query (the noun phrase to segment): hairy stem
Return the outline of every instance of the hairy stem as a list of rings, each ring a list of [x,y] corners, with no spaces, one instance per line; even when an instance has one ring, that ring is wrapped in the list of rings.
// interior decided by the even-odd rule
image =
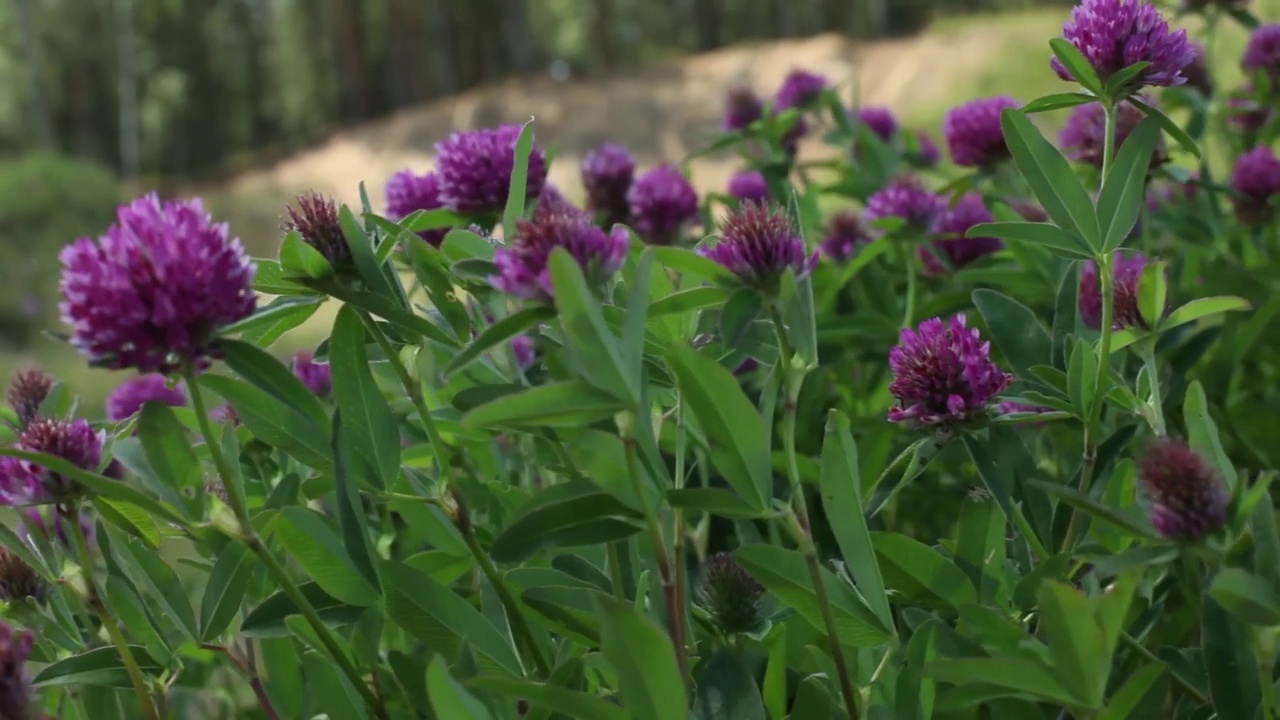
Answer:
[[[140,667],[117,622],[111,616],[102,600],[93,577],[93,565],[83,527],[80,522],[80,514],[78,504],[73,504],[63,516],[72,530],[72,534],[77,554],[83,573],[88,596],[87,601],[91,609],[98,618],[118,651],[137,696],[140,708],[146,718],[153,720],[160,720],[160,716],[149,692]]]
[[[228,489],[227,495],[228,503],[238,522],[240,539],[263,563],[269,575],[300,612],[334,660],[378,718],[384,719],[388,717],[385,707],[372,692],[351,659],[325,624],[312,604],[301,592],[285,568],[263,542],[252,522],[244,503],[241,488],[232,486],[233,475],[223,455],[217,438],[211,426],[195,370],[189,366],[184,373],[195,417],[220,479]]]
[[[668,634],[676,652],[678,665],[682,678],[688,678],[683,622],[684,618],[683,608],[679,604],[673,568],[656,510],[649,505],[647,490],[642,479],[635,439],[633,435],[634,417],[626,417],[618,422],[620,437],[624,446],[629,477],[645,518],[649,538],[654,550],[662,585]]]
[[[792,498],[792,530],[804,556],[821,612],[828,641],[828,648],[836,668],[840,688],[850,720],[859,720],[857,698],[837,633],[834,615],[825,585],[816,547],[813,541],[804,490],[800,476],[795,444],[797,401],[804,374],[804,370],[788,368],[793,354],[779,310],[771,305],[770,312],[777,336],[779,353],[777,362],[784,369],[782,388],[784,407],[782,434]]]

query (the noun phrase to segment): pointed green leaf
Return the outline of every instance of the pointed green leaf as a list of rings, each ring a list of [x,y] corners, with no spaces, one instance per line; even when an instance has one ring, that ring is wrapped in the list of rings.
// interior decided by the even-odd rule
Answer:
[[[619,687],[625,706],[637,720],[669,720],[688,716],[688,703],[684,683],[677,665],[675,652],[665,632],[644,615],[625,604],[601,595],[598,601],[602,627],[602,650],[605,658],[618,674]]]
[[[329,346],[334,400],[345,420],[343,436],[362,465],[363,474],[376,489],[391,485],[398,475],[401,449],[397,424],[389,405],[373,376],[367,352],[365,327],[356,311],[349,306],[345,306],[337,313]]]
[[[599,301],[592,295],[578,262],[564,248],[558,248],[552,252],[549,264],[556,305],[565,337],[566,347],[585,379],[597,388],[613,394],[633,404],[638,401],[639,391],[636,378],[627,372],[621,353],[620,341],[606,326]]]
[[[886,532],[873,532],[870,537],[885,576],[887,584],[907,598],[917,601],[940,603],[953,608],[963,604],[977,602],[977,594],[973,584],[960,568],[946,559],[934,549],[905,535]]]
[[[339,537],[319,514],[305,507],[285,507],[280,513],[276,532],[282,543],[296,562],[330,595],[347,604],[361,606],[374,604],[379,597],[376,590],[356,567]]]
[[[438,654],[427,667],[427,690],[433,709],[438,717],[462,720],[491,720],[492,716],[487,708],[450,675],[446,662]]]
[[[1047,214],[1063,229],[1083,239],[1090,247],[1101,248],[1100,233],[1091,198],[1067,161],[1056,148],[1045,139],[1025,115],[1013,109],[1005,109],[1002,114],[1002,125],[1006,140],[1018,168]]]
[[[1028,222],[996,222],[979,224],[969,229],[965,235],[969,237],[995,237],[1010,241],[1039,245],[1060,256],[1087,259],[1093,256],[1092,251],[1084,241],[1050,223]]]
[[[1153,153],[1160,138],[1160,127],[1157,120],[1147,117],[1124,140],[1115,158],[1098,198],[1097,211],[1104,251],[1110,251],[1120,247],[1136,224],[1146,201],[1146,186]]]
[[[518,311],[488,326],[450,362],[445,371],[446,375],[450,375],[464,368],[487,351],[498,346],[514,337],[555,317],[555,309],[549,306],[534,305]]]
[[[582,381],[575,380],[538,386],[518,393],[505,395],[471,410],[461,419],[464,426],[476,428],[502,426],[527,427],[551,426],[558,427],[580,427],[602,420],[611,418],[625,407],[622,401],[610,394]]]

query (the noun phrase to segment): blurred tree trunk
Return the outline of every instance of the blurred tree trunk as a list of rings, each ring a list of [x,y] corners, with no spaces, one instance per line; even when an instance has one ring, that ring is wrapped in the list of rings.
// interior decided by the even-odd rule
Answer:
[[[620,57],[618,51],[617,19],[613,0],[595,0],[594,4],[592,39],[593,50],[591,54],[602,70],[611,71],[618,67]]]
[[[531,32],[528,0],[506,0],[502,3],[506,8],[507,14],[502,27],[509,59],[509,70],[521,75],[529,73],[533,68],[535,60]]]
[[[695,46],[698,51],[707,51],[720,47],[724,21],[718,0],[693,0],[694,27],[695,33]]]
[[[361,120],[370,116],[370,88],[365,61],[365,19],[362,4],[352,0],[334,0],[333,28],[337,31],[336,43],[339,70],[338,89],[338,98],[340,117],[345,120]]]
[[[23,59],[26,66],[24,74],[27,84],[27,102],[30,115],[29,122],[37,143],[41,148],[50,149],[54,147],[54,138],[44,92],[42,74],[44,66],[40,50],[41,34],[34,19],[29,0],[15,0],[15,19],[22,48]]]
[[[119,150],[122,175],[126,177],[136,176],[140,169],[140,132],[137,66],[133,10],[133,0],[115,0],[115,20],[117,51],[117,80],[120,130],[119,135]]]

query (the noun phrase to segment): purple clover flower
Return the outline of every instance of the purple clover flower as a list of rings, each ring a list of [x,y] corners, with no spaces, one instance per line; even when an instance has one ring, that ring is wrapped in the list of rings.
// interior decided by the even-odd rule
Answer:
[[[37,535],[49,541],[56,541],[68,548],[73,547],[75,540],[68,536],[62,513],[58,509],[45,506],[25,507],[17,528],[18,535],[25,540],[33,535]],[[88,512],[80,511],[78,519],[80,530],[85,536],[87,545],[93,547],[96,543],[96,528],[92,517]]]
[[[774,109],[778,112],[807,105],[815,101],[829,85],[827,78],[819,74],[800,69],[793,69],[785,78],[775,97]]]
[[[934,224],[932,232],[934,239],[927,245],[920,247],[919,254],[927,274],[941,274],[947,270],[939,261],[937,254],[943,255],[954,269],[958,269],[1003,248],[1003,243],[995,237],[966,237],[965,232],[977,225],[993,222],[993,217],[987,209],[981,196],[975,193],[968,193],[956,205],[942,214]]]
[[[322,254],[334,269],[342,269],[352,267],[352,255],[341,226],[338,207],[333,199],[312,191],[301,195],[297,199],[297,208],[286,206],[287,217],[281,224],[281,229],[286,233],[297,231],[306,243]]]
[[[96,472],[101,464],[105,432],[95,432],[85,420],[62,420],[38,419],[27,427],[18,437],[15,447],[22,450],[56,456],[84,470]],[[50,471],[33,462],[10,457],[0,458],[0,505],[19,506],[46,504],[62,504],[81,495],[84,490],[77,481],[60,473]]]
[[[628,200],[632,222],[636,231],[645,242],[656,245],[670,245],[678,240],[684,226],[698,217],[698,198],[695,190],[688,180],[672,165],[661,165],[646,172],[637,179],[628,192]]]
[[[187,396],[180,383],[171,386],[165,376],[157,374],[149,374],[136,376],[123,381],[108,397],[106,403],[107,418],[114,423],[128,419],[138,413],[147,402],[157,402],[172,407],[184,407],[187,402]]]
[[[895,179],[884,188],[869,197],[863,218],[864,222],[871,223],[887,218],[900,218],[905,221],[908,227],[920,231],[928,230],[945,209],[945,202],[941,197],[926,189],[920,181],[913,177],[908,176]]]
[[[1195,542],[1218,531],[1227,522],[1229,495],[1217,475],[1204,458],[1178,439],[1162,438],[1152,443],[1139,463],[1137,471],[1138,477],[1151,499],[1150,518],[1157,531],[1166,538],[1184,541]]]
[[[763,117],[764,103],[754,90],[744,84],[730,88],[726,95],[725,106],[725,112],[722,122],[722,128],[728,132],[743,131],[754,122]]]
[[[698,593],[699,604],[708,612],[716,626],[726,634],[744,633],[757,629],[763,620],[765,589],[730,553],[717,553],[708,557],[703,569],[703,580]]]
[[[1194,201],[1198,194],[1198,187],[1196,181],[1199,177],[1198,173],[1193,175],[1186,183],[1169,182],[1149,187],[1146,197],[1147,208],[1153,212]]]
[[[1251,82],[1227,97],[1226,105],[1229,122],[1239,130],[1249,135],[1254,135],[1264,128],[1274,116],[1274,110],[1266,104],[1256,98],[1256,92]]]
[[[886,142],[891,142],[897,134],[899,127],[898,121],[890,109],[882,106],[862,106],[857,109],[858,122],[870,129],[877,137]]]
[[[1187,81],[1182,71],[1194,58],[1185,30],[1171,31],[1167,22],[1153,5],[1145,0],[1082,0],[1063,27],[1063,38],[1076,47],[1095,71],[1104,84],[1120,70],[1140,62],[1150,62],[1149,66],[1139,73],[1121,92],[1128,95],[1144,86],[1176,86]],[[1066,68],[1055,56],[1050,64],[1062,80],[1073,80]]]
[[[1141,277],[1147,263],[1143,255],[1136,253],[1126,256],[1118,252],[1113,255],[1113,301],[1113,329],[1118,330],[1130,327],[1146,327],[1138,305],[1138,293]],[[1097,267],[1093,261],[1085,261],[1081,270],[1078,293],[1078,301],[1081,318],[1087,326],[1095,330],[1101,328],[1102,300]]]
[[[587,208],[602,216],[602,224],[607,227],[627,221],[629,209],[627,195],[634,180],[636,161],[626,147],[618,144],[605,144],[585,154],[581,167],[581,179],[587,195]]]
[[[213,223],[199,200],[162,202],[153,193],[118,209],[118,221],[100,239],[82,238],[60,252],[62,266],[60,311],[64,322],[73,327],[71,342],[95,365],[117,369],[134,368],[142,372],[167,372],[191,363],[202,363],[213,354],[218,329],[251,315],[257,306],[252,284],[255,268],[238,240],[228,240],[228,225]]]
[[[915,133],[916,147],[915,152],[908,158],[916,167],[929,168],[935,167],[941,162],[941,153],[938,146],[929,134],[921,131]]]
[[[1105,111],[1101,103],[1088,103],[1075,107],[1065,123],[1060,135],[1060,143],[1066,156],[1073,161],[1084,163],[1100,169],[1103,161],[1105,133]],[[1116,139],[1116,152],[1120,149],[1129,136],[1147,116],[1132,103],[1124,102],[1117,105]],[[1168,161],[1167,147],[1162,135],[1152,153],[1151,167],[1154,168]]]
[[[1187,80],[1187,86],[1194,88],[1205,98],[1211,98],[1214,93],[1214,80],[1207,64],[1206,52],[1204,46],[1196,42],[1188,42],[1194,54],[1192,61],[1184,68],[1183,73]]]
[[[1247,74],[1264,73],[1270,81],[1273,87],[1280,81],[1280,23],[1268,23],[1259,26],[1251,33],[1240,64]]]
[[[523,128],[515,124],[506,124],[493,128],[485,128],[469,131],[456,131],[435,146],[440,199],[444,206],[461,213],[502,213],[507,202],[515,158],[515,147]],[[526,197],[531,200],[539,197],[546,179],[547,170],[544,153],[535,144],[528,159]]]
[[[1004,372],[989,359],[990,344],[981,340],[977,329],[967,328],[966,317],[961,313],[946,323],[940,318],[925,320],[916,330],[902,329],[900,344],[890,351],[889,361],[894,377],[889,390],[899,404],[890,410],[888,418],[891,422],[906,422],[923,426],[936,425],[946,429],[967,424],[986,412],[988,407],[1012,382],[1013,376]]]
[[[7,393],[7,402],[17,417],[19,429],[24,428],[38,417],[40,409],[54,386],[54,379],[39,369],[31,369],[14,374]]]
[[[544,186],[543,190],[537,202],[535,217],[542,217],[555,214],[578,214],[590,217],[586,212],[576,206],[562,194],[556,186],[548,182]]]
[[[713,246],[700,248],[698,253],[725,267],[746,285],[767,292],[773,291],[783,273],[789,268],[800,278],[806,277],[817,263],[817,253],[809,254],[793,221],[781,208],[763,204],[745,203],[727,218],[720,230],[720,239]]]
[[[520,222],[511,245],[497,248],[494,261],[499,273],[489,279],[491,284],[499,290],[524,300],[552,302],[553,292],[548,265],[552,250],[563,247],[578,263],[591,283],[602,284],[622,266],[629,248],[630,236],[625,228],[617,227],[607,233],[581,214],[561,214]]]
[[[519,335],[511,339],[512,349],[516,360],[522,370],[528,370],[536,361],[536,347],[532,337],[525,335]]]
[[[25,720],[32,716],[35,703],[33,702],[30,681],[26,674],[25,665],[34,647],[34,635],[28,631],[16,631],[6,624],[0,621],[0,718],[16,720]]]
[[[763,174],[754,170],[743,170],[736,173],[730,178],[728,186],[728,194],[740,202],[746,202],[763,203],[769,200],[769,187]]]
[[[388,219],[400,222],[415,212],[436,210],[444,207],[441,195],[439,174],[435,172],[418,174],[409,169],[405,169],[394,174],[387,182],[385,189]],[[438,247],[443,241],[448,232],[448,228],[419,231],[418,236],[433,246]]]
[[[860,247],[870,242],[872,238],[862,224],[861,218],[854,212],[842,211],[834,214],[830,219],[827,233],[819,248],[820,252],[830,260],[839,263],[844,263],[851,259]]]
[[[40,602],[46,597],[48,585],[38,573],[18,555],[5,547],[0,547],[0,602],[11,603],[20,603],[29,601]]]
[[[1259,146],[1239,156],[1234,166],[1230,182],[1231,188],[1238,194],[1233,200],[1237,218],[1245,225],[1253,226],[1265,224],[1275,216],[1270,202],[1280,191],[1280,161],[1269,147]]]
[[[956,165],[964,167],[987,167],[1007,159],[1009,154],[1001,123],[1001,113],[1006,108],[1016,108],[1021,105],[1010,96],[1002,95],[993,97],[977,99],[952,109],[946,115],[943,125],[943,133],[953,160]]]
[[[292,363],[292,369],[295,376],[315,395],[322,398],[328,397],[332,391],[332,375],[331,366],[327,363],[314,361],[312,353],[300,352],[294,355]]]

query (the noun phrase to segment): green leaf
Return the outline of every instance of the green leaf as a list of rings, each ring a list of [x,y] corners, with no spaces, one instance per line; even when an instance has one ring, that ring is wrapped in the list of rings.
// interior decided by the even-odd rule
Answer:
[[[329,280],[309,280],[306,285],[385,320],[405,331],[452,348],[460,347],[460,342],[452,334],[439,327],[429,320],[399,306],[395,301],[366,291],[354,289],[342,284]]]
[[[508,194],[502,220],[503,236],[509,243],[515,236],[517,222],[524,214],[527,196],[529,159],[533,148],[534,138],[534,121],[531,117],[523,126],[515,144],[513,164]]]
[[[955,564],[964,571],[979,592],[979,601],[985,604],[995,604],[1006,560],[1006,535],[1007,521],[998,504],[987,493],[970,493],[962,502],[959,510],[954,557]]]
[[[1156,108],[1142,101],[1135,96],[1131,96],[1126,100],[1140,109],[1149,117],[1156,119],[1165,133],[1169,134],[1181,148],[1200,160],[1201,152],[1195,140],[1174,121]]]
[[[427,688],[432,707],[438,717],[462,720],[490,720],[492,716],[484,705],[461,686],[451,675],[443,658],[438,655],[431,661],[427,671]]]
[[[1040,97],[1020,107],[1021,112],[1028,115],[1036,113],[1061,109],[1072,107],[1098,101],[1095,96],[1083,93],[1058,93]]]
[[[1046,212],[1060,228],[1081,238],[1092,248],[1101,248],[1100,233],[1091,198],[1068,162],[1054,146],[1048,142],[1023,114],[1013,109],[1005,109],[1002,114],[1002,126],[1006,140],[1018,168]]]
[[[993,290],[979,289],[972,292],[973,302],[983,317],[990,333],[991,340],[1006,358],[1017,376],[1024,379],[1032,378],[1030,367],[1051,362],[1052,340],[1033,312],[1022,304]]]
[[[283,590],[275,593],[257,605],[246,615],[241,624],[240,633],[246,637],[261,638],[282,638],[290,635],[284,621],[289,617],[299,615],[301,611]],[[299,585],[298,589],[301,594],[316,611],[327,627],[344,627],[353,624],[367,612],[367,607],[347,605],[329,596],[316,582],[310,581]]]
[[[322,426],[328,423],[328,415],[314,393],[286,366],[266,352],[245,342],[234,340],[224,340],[219,343],[227,365],[246,381],[300,415]]]
[[[808,366],[816,366],[818,362],[817,335],[817,324],[811,277],[807,276],[797,281],[795,291],[787,303],[785,316],[788,336],[800,359]]]
[[[1104,89],[1102,81],[1091,64],[1075,46],[1063,38],[1053,38],[1049,43],[1053,53],[1067,70],[1071,77],[1094,96],[1102,96]]]
[[[1077,339],[1068,361],[1067,394],[1078,417],[1087,417],[1094,400],[1093,392],[1098,372],[1097,359],[1090,343],[1081,339]]]
[[[499,320],[486,328],[450,362],[445,371],[445,375],[450,375],[464,368],[487,351],[556,316],[555,309],[549,306],[533,305]]]
[[[1078,288],[1077,269],[1080,263],[1070,263],[1064,273],[1056,295],[1053,324],[1051,329],[1052,341],[1051,356],[1053,367],[1060,368],[1067,358],[1067,338],[1075,332],[1078,298]]]
[[[1149,707],[1148,702],[1158,702],[1162,708],[1165,694],[1161,691],[1167,683],[1165,676],[1167,668],[1163,663],[1151,663],[1142,667],[1131,674],[1125,682],[1113,695],[1106,708],[1099,716],[1099,720],[1136,720],[1144,716],[1139,713],[1140,708]]]
[[[268,347],[285,333],[301,325],[313,316],[325,300],[324,296],[281,296],[261,308],[248,318],[221,328],[219,334],[223,336],[240,335],[240,339],[259,347]]]
[[[1110,663],[1105,651],[1102,633],[1094,619],[1089,600],[1078,590],[1057,582],[1045,582],[1040,587],[1038,595],[1040,607],[1040,627],[1046,637],[1055,670],[1080,703],[1091,708],[1101,707],[1104,695],[1106,676]]]
[[[193,488],[201,482],[200,465],[183,425],[179,422],[171,407],[159,402],[147,402],[143,407],[138,419],[138,436],[145,451],[148,463],[159,478],[175,489]]]
[[[454,334],[458,337],[467,337],[471,330],[471,320],[461,294],[457,290],[444,258],[439,250],[424,242],[415,235],[407,235],[401,239],[401,244],[408,256],[416,277],[426,291],[431,308],[439,312],[448,322]]]
[[[351,252],[355,267],[365,288],[373,295],[384,299],[394,304],[403,306],[398,295],[394,291],[387,277],[383,272],[375,254],[369,236],[349,207],[342,205],[339,210],[339,221],[342,228],[344,237]]]
[[[1103,520],[1124,530],[1137,537],[1151,539],[1158,539],[1149,525],[1133,508],[1118,510],[1101,504],[1073,488],[1040,481],[1032,480],[1029,484],[1058,499],[1070,506],[1086,513],[1095,518]]]
[[[133,536],[143,540],[151,549],[158,549],[160,541],[159,529],[151,515],[141,508],[126,502],[109,500],[104,498],[97,498],[95,502],[95,507],[100,513],[103,519],[110,522],[117,527]]]
[[[925,669],[931,661],[937,658],[937,641],[939,620],[931,619],[913,633],[906,647],[906,665],[898,676],[896,685],[897,713],[896,717],[905,720],[928,720],[933,717],[933,709],[936,696],[936,685],[934,681],[925,677]]]
[[[720,312],[719,329],[723,342],[731,348],[740,344],[752,325],[764,310],[764,302],[759,292],[751,288],[740,288],[731,294]]]
[[[1097,211],[1104,251],[1111,251],[1122,246],[1137,222],[1146,201],[1146,185],[1153,152],[1161,136],[1158,120],[1148,117],[1141,122],[1124,140],[1109,171],[1099,195]]]
[[[241,608],[245,598],[249,582],[257,565],[257,559],[243,544],[231,543],[219,553],[210,573],[200,606],[200,641],[205,642],[213,641],[225,631]]]
[[[628,535],[640,531],[640,514],[610,494],[599,490],[588,481],[574,481],[547,487],[534,496],[519,517],[509,524],[494,542],[490,552],[495,561],[502,562],[518,562],[531,557],[545,547],[555,547],[567,544],[580,545],[597,543],[591,539],[592,530],[606,529],[620,523],[630,529]],[[616,522],[602,524],[606,519]]]
[[[1141,61],[1125,67],[1114,73],[1107,79],[1105,85],[1106,95],[1113,97],[1118,95],[1127,88],[1134,79],[1144,70],[1152,64],[1147,61]]]
[[[825,440],[822,449],[820,483],[823,505],[827,518],[839,518],[831,526],[846,565],[868,605],[886,627],[894,627],[894,621],[880,569],[876,560],[861,498],[862,481],[860,475],[857,448],[851,434],[849,418],[837,410],[832,410],[828,415]]]
[[[597,388],[617,395],[633,404],[639,400],[639,390],[636,378],[628,372],[621,356],[620,342],[606,326],[599,301],[592,295],[578,262],[564,248],[558,248],[552,252],[549,264],[556,304],[565,338],[566,347],[585,379]]]
[[[1092,251],[1085,242],[1076,236],[1064,231],[1054,224],[1033,222],[996,222],[979,224],[969,229],[965,235],[969,237],[995,237],[1010,241],[1039,245],[1060,256],[1087,259],[1093,256]]]
[[[306,277],[326,277],[333,274],[333,268],[327,259],[317,250],[306,242],[296,230],[287,233],[282,241],[279,253],[281,268],[289,273]]]
[[[472,679],[469,684],[478,688],[501,693],[510,698],[526,699],[531,708],[530,716],[539,709],[554,710],[561,715],[578,720],[629,720],[631,716],[622,708],[597,695],[578,691],[554,684],[556,678],[554,674],[547,684],[497,676],[482,676]]]
[[[87,488],[94,495],[124,502],[141,508],[154,515],[182,525],[186,525],[186,519],[174,509],[141,492],[130,485],[97,473],[87,471],[58,456],[42,453],[31,452],[11,447],[0,446],[0,455],[27,461],[51,471],[68,477]]]
[[[654,301],[649,305],[648,314],[651,319],[674,314],[681,314],[721,305],[729,295],[725,288],[717,287],[696,287],[671,294]]]
[[[617,673],[619,689],[626,707],[637,720],[670,720],[688,716],[688,704],[684,683],[677,665],[675,651],[663,630],[642,614],[626,604],[602,596],[598,600],[602,629],[602,651],[605,658]]]
[[[397,424],[385,399],[372,374],[366,348],[365,328],[357,312],[349,306],[345,306],[337,313],[330,342],[330,359],[334,399],[340,412],[345,419],[344,436],[367,471],[363,473],[377,489],[394,482],[399,470],[401,449]]]
[[[738,494],[752,506],[763,509],[771,496],[772,474],[769,442],[764,422],[730,371],[687,346],[676,346],[667,353],[667,361],[676,377],[678,389],[711,444],[712,460]]]
[[[517,393],[505,395],[471,410],[461,419],[464,426],[474,428],[502,426],[527,427],[579,427],[612,417],[625,408],[623,402],[614,396],[582,381],[573,380],[539,386]]]
[[[478,654],[481,666],[495,672],[514,675],[522,675],[521,664],[507,639],[474,606],[428,575],[401,563],[384,560],[380,566],[384,585],[388,617],[407,633],[447,656],[456,657],[464,642]]]
[[[733,492],[718,488],[673,488],[666,491],[667,502],[671,507],[696,512],[702,512],[728,518],[754,519],[766,516],[766,511],[749,503]]]
[[[349,476],[348,449],[348,436],[343,433],[343,414],[339,411],[334,414],[332,429],[332,450],[334,462],[334,498],[344,548],[355,567],[374,589],[379,588],[380,583],[375,564],[376,553],[369,540],[370,533],[365,505],[359,492]]]
[[[1233,296],[1216,296],[1196,299],[1183,305],[1170,313],[1160,325],[1161,330],[1168,330],[1209,316],[1223,313],[1247,310],[1251,308],[1250,302],[1242,298]]]
[[[285,508],[280,512],[276,533],[290,555],[325,592],[344,603],[359,606],[366,606],[377,602],[378,592],[357,568],[338,536],[320,515],[306,508],[294,506]]]
[[[641,253],[640,258],[628,280],[630,291],[621,339],[621,350],[625,368],[635,387],[639,388],[643,382],[642,369],[644,355],[647,320],[647,312],[649,307],[650,279],[654,263],[653,247],[646,247]]]
[[[672,246],[654,247],[657,260],[666,267],[681,273],[690,275],[723,287],[738,287],[735,276],[723,266],[688,249]]]
[[[1019,696],[1029,694],[1057,704],[1071,706],[1078,704],[1078,700],[1064,687],[1053,670],[1041,662],[1022,657],[1002,657],[998,658],[972,658],[935,660],[926,666],[926,675],[940,681],[962,686],[969,684],[985,684],[1008,691],[1008,696]]]
[[[278,261],[265,258],[253,258],[256,270],[253,281],[253,287],[255,291],[272,295],[289,296],[311,296],[315,294],[313,290],[286,275]]]
[[[1203,387],[1198,380],[1193,380],[1187,388],[1183,406],[1184,418],[1188,433],[1188,441],[1190,446],[1207,457],[1214,465],[1219,474],[1224,480],[1228,490],[1234,492],[1239,479],[1235,469],[1222,447],[1216,423],[1209,414],[1208,403]]]
[[[888,585],[907,598],[941,603],[953,608],[963,604],[977,602],[977,593],[972,583],[961,569],[930,547],[905,535],[886,532],[871,533],[872,544],[886,576]]]
[[[1158,326],[1165,310],[1167,299],[1168,285],[1165,274],[1166,264],[1163,260],[1146,264],[1140,277],[1138,292],[1138,302],[1140,314],[1148,326],[1153,327]]]
[[[1258,678],[1258,665],[1254,653],[1254,643],[1249,626],[1235,617],[1212,596],[1203,599],[1202,625],[1200,634],[1204,664],[1208,674],[1210,696],[1218,718],[1253,718],[1262,701]]]
[[[1268,580],[1240,568],[1223,568],[1214,579],[1209,589],[1209,595],[1228,611],[1249,623],[1262,626],[1273,626],[1280,625],[1280,599],[1273,584]]]
[[[157,552],[123,536],[110,535],[111,549],[127,575],[143,596],[159,603],[164,609],[169,620],[175,624],[188,640],[194,640],[199,637],[194,612],[189,599],[189,595],[175,572]]]
[[[284,450],[298,460],[313,468],[324,470],[331,468],[327,415],[321,425],[310,417],[302,415],[250,384],[230,377],[206,374],[200,376],[199,382],[231,404],[242,424],[250,430],[255,438],[271,446]]]
[[[92,685],[127,688],[131,686],[123,661],[116,647],[106,646],[96,648],[58,660],[42,668],[32,680],[32,686],[39,687]],[[163,669],[141,646],[131,645],[130,649],[141,669],[148,675],[158,675]]]
[[[765,544],[752,544],[738,549],[734,554],[747,571],[781,601],[794,609],[819,633],[826,632],[821,608],[815,594],[811,575],[807,568],[807,562],[799,551]],[[821,576],[830,601],[838,638],[842,645],[854,648],[879,646],[891,638],[891,632],[870,609],[857,591],[825,568],[821,568]]]
[[[300,653],[300,660],[308,682],[307,686],[317,705],[323,709],[328,717],[355,720],[370,720],[370,716],[363,700],[345,674],[339,672],[335,664],[327,657],[317,652],[304,651]],[[311,629],[304,625],[307,630]]]
[[[698,720],[768,720],[760,691],[752,675],[734,653],[722,649],[700,665],[695,684],[697,691],[694,703],[694,710]]]

